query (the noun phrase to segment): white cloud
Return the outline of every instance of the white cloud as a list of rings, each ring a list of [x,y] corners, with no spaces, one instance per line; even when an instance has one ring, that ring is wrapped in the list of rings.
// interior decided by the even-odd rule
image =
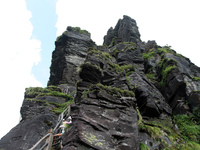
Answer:
[[[31,72],[32,67],[37,64],[40,60],[41,43],[39,40],[31,38],[33,29],[32,23],[28,20],[31,18],[31,12],[27,10],[25,0],[7,0],[0,2],[0,16],[1,20],[0,29],[0,39],[1,43],[0,48],[0,70],[1,68],[0,79],[1,86],[0,91],[1,91],[0,110],[0,115],[1,123],[0,138],[4,135],[13,127],[18,123],[20,115],[20,109],[24,96],[24,92],[26,87],[35,86],[42,86],[42,84],[36,80]]]
[[[102,44],[103,40],[103,37],[111,26],[115,27],[118,19],[123,17],[123,15],[127,15],[131,17],[136,20],[141,34],[141,38],[143,41],[154,40],[160,45],[163,46],[167,44],[172,46],[177,52],[182,54],[191,59],[191,61],[200,66],[200,62],[197,57],[197,50],[199,50],[198,43],[200,32],[200,23],[199,19],[200,10],[198,7],[200,3],[199,0],[194,0],[190,1],[186,0],[170,0],[166,1],[154,0],[148,1],[150,0],[126,0],[122,1],[118,0],[104,0],[100,1],[86,0],[85,1],[79,0],[68,1],[64,0],[58,0],[56,8],[57,12],[58,18],[56,26],[58,30],[57,31],[57,36],[61,34],[65,30],[67,26],[78,26],[89,31],[92,35],[92,39],[98,44]]]

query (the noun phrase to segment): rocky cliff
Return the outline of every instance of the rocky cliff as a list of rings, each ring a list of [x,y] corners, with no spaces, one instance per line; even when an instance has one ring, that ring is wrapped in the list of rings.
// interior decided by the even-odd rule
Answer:
[[[49,85],[53,85],[66,84],[74,86],[79,79],[79,77],[77,71],[77,67],[81,65],[84,61],[87,54],[88,48],[91,47],[95,46],[95,43],[91,40],[90,35],[90,33],[85,30],[82,30],[78,27],[74,28],[70,27],[68,27],[66,31],[59,37],[57,39],[55,43],[56,48],[53,52],[52,57],[52,63],[50,69],[50,78],[48,84]]]
[[[27,149],[34,145],[39,139],[47,133],[49,129],[54,127],[58,119],[58,115],[71,103],[72,126],[62,135],[63,150],[73,150],[77,149],[82,150],[94,149],[105,150],[144,150],[195,149],[200,149],[200,113],[199,109],[200,105],[200,68],[195,65],[187,58],[178,53],[169,46],[160,46],[154,41],[142,42],[138,28],[135,20],[126,16],[119,20],[114,28],[110,28],[104,38],[104,42],[103,46],[97,46],[90,38],[90,34],[86,31],[76,27],[69,27],[55,42],[56,47],[52,56],[51,73],[47,88],[30,88],[26,89],[24,102],[21,108],[22,121],[0,140],[0,149]]]

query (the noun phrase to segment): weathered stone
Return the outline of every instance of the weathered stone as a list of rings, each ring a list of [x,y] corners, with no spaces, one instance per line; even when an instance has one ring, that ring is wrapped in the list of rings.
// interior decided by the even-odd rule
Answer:
[[[141,42],[140,35],[136,22],[128,16],[125,16],[119,20],[114,29],[110,28],[107,34],[104,38],[104,46],[96,46],[94,42],[90,39],[90,33],[77,27],[68,27],[66,31],[55,42],[56,48],[52,56],[51,74],[48,85],[59,85],[58,88],[52,87],[57,92],[61,92],[75,97],[75,103],[71,106],[72,125],[66,131],[62,137],[63,149],[72,150],[86,150],[90,149],[99,150],[140,150],[140,143],[146,144],[149,148],[153,150],[166,148],[167,144],[172,145],[173,148],[181,141],[185,142],[178,131],[173,125],[172,115],[197,113],[200,106],[200,68],[191,63],[189,59],[177,53],[168,46],[160,47],[155,41]],[[0,149],[28,149],[34,145],[50,128],[54,127],[57,122],[58,115],[53,112],[55,106],[54,103],[62,104],[68,101],[64,98],[44,95],[51,95],[47,88],[44,94],[39,96],[38,91],[31,93],[25,93],[25,98],[21,110],[22,121],[5,136],[0,140]],[[175,131],[175,138],[170,138]]]
[[[85,34],[74,32],[70,30],[63,33],[61,37],[55,42],[56,48],[52,55],[52,62],[51,67],[50,78],[48,84],[49,85],[53,85],[66,84],[74,86],[79,79],[79,77],[77,71],[77,67],[79,67],[84,61],[87,54],[88,48],[91,47],[95,46],[95,44],[90,38],[90,36]]]
[[[103,149],[107,150],[114,149],[133,149],[139,150],[138,136],[137,119],[137,114],[132,105],[126,106],[124,102],[119,99],[114,98],[112,95],[108,94],[104,91],[103,94],[101,91],[97,96],[98,99],[83,99],[80,105],[72,108],[73,125],[69,131],[69,132],[64,135],[63,139],[64,149],[71,149],[75,147],[79,149]],[[96,103],[93,102],[96,101]]]
[[[120,38],[122,42],[132,42],[136,43],[141,44],[140,33],[139,33],[137,25],[135,20],[129,17],[124,15],[123,17],[124,18],[119,20],[114,29],[112,28],[109,29],[106,36],[104,38],[104,44],[108,45],[108,46],[113,43],[112,42],[113,38]],[[116,44],[119,42],[114,43]]]
[[[38,101],[32,100],[27,100],[25,99],[22,105],[21,110],[21,115],[22,119],[18,125],[16,126],[7,134],[0,140],[0,149],[11,150],[11,149],[22,150],[26,150],[30,148],[40,139],[45,135],[46,135],[51,128],[54,128],[57,122],[58,117],[54,112],[53,114],[52,110],[54,106],[53,105],[45,106],[45,102],[41,102],[46,100],[50,102],[54,101],[55,103],[56,99],[58,103],[59,99],[59,98],[55,99],[57,98],[50,97],[48,96],[46,99]]]
[[[171,114],[171,110],[169,106],[165,101],[164,97],[162,95],[159,91],[159,90],[154,87],[154,85],[149,82],[148,81],[145,77],[135,72],[134,72],[129,76],[130,80],[129,87],[133,89],[135,89],[136,99],[137,99],[137,103],[139,107],[141,114],[145,116],[155,117],[159,117],[161,113],[166,113],[170,115]]]
[[[147,52],[151,49],[155,47],[156,47],[157,44],[156,41],[152,40],[154,41],[148,41],[145,45],[145,51]]]

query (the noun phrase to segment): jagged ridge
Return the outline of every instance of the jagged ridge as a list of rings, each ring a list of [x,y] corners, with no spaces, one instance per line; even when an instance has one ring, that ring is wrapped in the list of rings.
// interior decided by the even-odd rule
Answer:
[[[199,114],[200,68],[191,63],[189,59],[177,53],[168,46],[161,47],[154,41],[142,42],[136,21],[125,15],[122,20],[120,19],[114,29],[110,28],[104,38],[104,46],[97,46],[90,38],[89,33],[78,28],[68,27],[66,31],[55,41],[56,48],[52,56],[51,75],[48,85],[54,85],[59,86],[66,94],[66,90],[74,94],[76,88],[76,93],[75,102],[71,109],[71,113],[73,120],[73,124],[69,131],[63,135],[63,149],[124,149],[128,150],[147,149],[199,149],[200,145]],[[50,116],[56,118],[56,113],[48,110],[54,105],[59,106],[54,103],[50,103],[52,99],[56,99],[56,102],[61,104],[68,101],[68,99],[59,99],[54,96],[49,98],[48,92],[43,91],[46,95],[39,95],[36,101],[28,101],[26,96],[21,109],[26,114],[22,121],[18,126],[22,126],[22,122],[29,122],[27,116],[40,116],[42,112],[38,112],[38,104],[42,102],[46,102],[51,105],[45,106],[45,114]],[[24,136],[17,138],[15,128],[12,132],[7,134],[0,142],[0,148],[5,148],[9,144],[14,147],[17,142],[26,145],[18,149],[25,149],[29,147],[38,140],[39,136],[33,137],[31,142],[27,139],[26,144],[22,140]],[[9,143],[8,140],[15,138],[16,142]],[[31,114],[30,110],[38,113]],[[175,126],[174,122],[178,125],[179,129]],[[39,132],[35,128],[33,132]],[[46,127],[43,132],[47,131]]]

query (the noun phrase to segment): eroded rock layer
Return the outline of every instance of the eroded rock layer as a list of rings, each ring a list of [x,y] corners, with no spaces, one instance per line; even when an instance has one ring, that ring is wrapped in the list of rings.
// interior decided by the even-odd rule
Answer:
[[[55,42],[56,48],[52,56],[51,74],[48,85],[55,85],[44,88],[30,88],[25,91],[25,98],[21,109],[22,121],[5,136],[0,140],[0,149],[28,149],[38,141],[47,131],[55,126],[58,116],[70,103],[71,107],[72,125],[66,131],[62,137],[63,150],[86,150],[90,149],[99,150],[130,150],[149,149],[153,150],[172,149],[200,149],[200,89],[200,68],[195,65],[187,58],[177,53],[169,46],[160,46],[154,41],[142,42],[138,28],[135,20],[125,15],[122,20],[121,18],[113,29],[111,26],[104,38],[104,46],[97,46],[90,38],[90,33],[77,27],[69,27]]]
[[[68,27],[66,31],[59,37],[57,39],[55,43],[56,48],[53,52],[52,57],[52,63],[50,69],[50,78],[48,84],[49,85],[55,85],[64,84],[75,85],[79,78],[77,71],[77,67],[81,65],[84,61],[87,54],[88,48],[91,47],[95,46],[95,44],[91,39],[90,37],[90,33],[77,27],[77,28]]]

